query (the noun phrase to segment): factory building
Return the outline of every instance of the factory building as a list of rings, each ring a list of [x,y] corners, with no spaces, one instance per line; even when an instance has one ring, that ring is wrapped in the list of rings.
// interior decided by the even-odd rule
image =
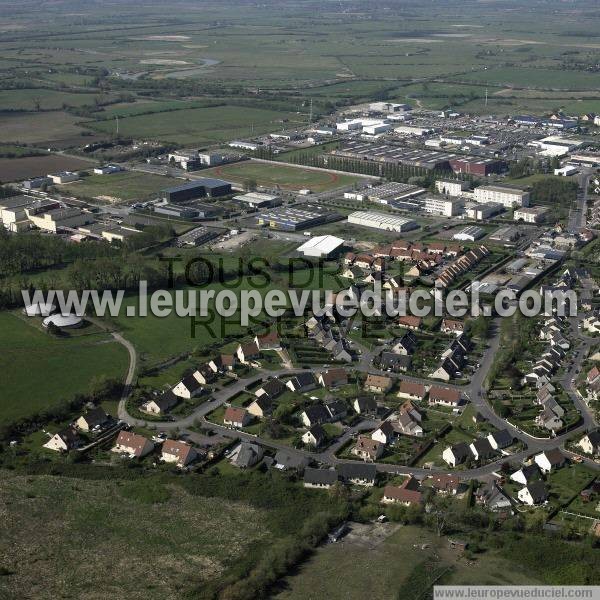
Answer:
[[[459,180],[437,180],[435,183],[436,191],[442,194],[449,196],[461,196],[463,192],[469,188],[469,183],[465,181]]]
[[[390,113],[410,111],[412,108],[410,105],[401,103],[381,102],[374,102],[369,105],[369,110],[373,112]]]
[[[414,126],[409,126],[405,125],[393,128],[395,133],[401,135],[406,135],[411,136],[420,137],[431,134],[435,132],[435,128],[427,128]]]
[[[295,231],[339,220],[340,216],[336,213],[327,211],[308,210],[289,207],[282,207],[268,212],[259,214],[256,218],[258,226],[259,225],[287,231]]]
[[[76,208],[56,208],[45,212],[37,213],[32,210],[26,210],[27,215],[32,224],[40,229],[53,233],[57,233],[67,228],[74,228],[93,221],[93,219],[88,213],[84,213],[80,210]]]
[[[281,203],[279,196],[264,193],[254,192],[248,192],[250,193],[234,196],[233,200],[235,200],[246,204],[253,208],[266,208],[275,206]]]
[[[469,241],[473,242],[481,238],[485,235],[485,231],[479,227],[475,226],[468,226],[460,231],[453,235],[453,239],[461,241]]]
[[[57,184],[63,184],[79,180],[80,178],[79,174],[74,172],[67,171],[63,171],[55,174],[48,174],[48,178],[51,179],[52,183]]]
[[[297,251],[307,257],[322,258],[328,258],[335,254],[344,245],[344,240],[335,236],[329,235],[311,237],[310,239],[299,247]]]
[[[250,151],[257,151],[260,146],[260,144],[254,142],[235,140],[228,143],[229,147]]]
[[[519,232],[517,228],[513,226],[503,226],[490,236],[490,240],[500,242],[507,244],[514,242],[520,236]]]
[[[530,207],[520,208],[514,211],[514,220],[518,221],[521,220],[528,223],[540,223],[545,221],[548,214],[550,210],[548,207],[540,206]]]
[[[357,211],[352,213],[348,217],[348,222],[352,224],[365,226],[388,231],[393,231],[401,233],[415,229],[419,226],[414,220],[402,217],[371,211]]]
[[[28,180],[22,182],[23,187],[26,189],[39,189],[44,185],[48,185],[52,184],[52,179],[49,177],[37,177],[32,179]]]
[[[491,202],[489,203],[477,204],[468,208],[466,212],[469,219],[480,220],[486,220],[495,216],[503,212],[505,208],[503,204]]]
[[[477,202],[482,203],[488,203],[492,202],[501,204],[508,208],[512,208],[513,206],[526,207],[529,205],[530,193],[521,189],[507,186],[493,185],[477,187],[474,192],[474,197]]]
[[[222,180],[210,178],[203,178],[190,181],[182,185],[165,189],[160,192],[161,198],[170,203],[182,202],[205,197],[216,197],[226,195],[231,193],[231,183]]]
[[[449,217],[455,216],[461,213],[464,207],[464,200],[456,198],[434,197],[427,197],[424,202],[424,209],[427,213]]]
[[[462,156],[450,160],[450,166],[455,173],[460,173],[471,174],[481,176],[487,176],[491,174],[500,173],[506,169],[506,164],[504,161],[490,158],[470,157]]]

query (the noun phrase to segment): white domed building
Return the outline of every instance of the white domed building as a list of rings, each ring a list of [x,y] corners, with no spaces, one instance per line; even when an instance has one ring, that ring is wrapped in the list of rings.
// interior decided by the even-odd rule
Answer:
[[[43,327],[47,328],[52,324],[60,329],[72,329],[76,328],[81,327],[83,323],[83,319],[75,314],[57,314],[46,317],[43,321]]]
[[[55,305],[51,303],[45,303],[37,303],[26,306],[23,310],[24,314],[30,317],[47,317],[51,315],[56,309]]]

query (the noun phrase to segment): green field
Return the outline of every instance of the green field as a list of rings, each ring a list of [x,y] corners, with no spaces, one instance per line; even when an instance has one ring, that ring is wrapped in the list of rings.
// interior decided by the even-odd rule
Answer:
[[[173,179],[157,175],[131,171],[106,175],[92,175],[72,184],[68,184],[62,187],[66,193],[79,197],[97,198],[126,201],[142,200],[155,197],[159,191],[172,184]]]
[[[360,177],[287,165],[249,161],[245,161],[203,171],[203,175],[219,177],[238,183],[243,183],[248,180],[253,180],[260,186],[271,188],[279,188],[293,190],[308,188],[315,192],[325,191],[353,184],[358,181]]]
[[[438,538],[432,533],[418,527],[404,526],[385,539],[370,538],[367,530],[364,539],[354,537],[352,533],[341,542],[322,547],[299,570],[297,574],[285,579],[281,586],[285,589],[274,597],[278,600],[317,600],[325,597],[334,600],[360,600],[368,596],[380,600],[398,600],[400,590],[417,569],[426,563],[430,572],[433,567],[442,570],[452,568],[442,582],[448,585],[476,584],[481,585],[534,585],[542,582],[509,561],[494,555],[484,555],[472,566],[463,558],[449,550],[447,538]],[[411,598],[426,597],[428,586],[422,583],[423,589],[411,589]],[[434,554],[439,556],[440,560],[433,559]],[[387,528],[394,527],[388,523]],[[422,549],[424,543],[427,547]]]
[[[69,93],[56,90],[42,89],[23,89],[21,90],[6,90],[0,91],[0,110],[5,110],[18,106],[20,110],[32,111],[37,110],[53,110],[68,107],[93,106],[97,103],[104,103],[110,98],[101,94],[79,93]]]
[[[78,330],[69,338],[55,338],[38,328],[39,319],[29,322],[12,313],[0,312],[0,362],[3,372],[2,386],[0,386],[0,403],[2,407],[0,423],[7,423],[55,405],[58,401],[71,399],[75,394],[88,392],[91,380],[99,376],[123,378],[129,361],[127,351],[106,334],[100,333],[85,335],[85,329]]]
[[[5,571],[0,582],[0,597],[15,598],[25,594],[40,598],[60,597],[68,589],[70,597],[85,598],[119,597],[176,598],[184,590],[219,576],[225,568],[245,553],[252,542],[256,544],[269,536],[262,512],[242,502],[225,502],[217,498],[205,498],[187,493],[178,486],[162,486],[155,481],[151,490],[143,484],[148,479],[101,481],[44,476],[34,478],[16,475],[4,469],[1,474],[0,502],[11,509],[3,512],[3,542],[0,546],[0,563]]]
[[[28,143],[51,142],[82,135],[80,134],[86,130],[77,124],[82,119],[66,113],[58,111],[59,112],[4,113],[0,114],[0,129],[2,133],[3,142],[15,142]],[[80,144],[86,143],[86,139],[81,137]]]
[[[202,144],[213,143],[279,129],[293,116],[289,113],[264,109],[233,106],[214,107],[179,110],[157,114],[150,114],[119,118],[119,131],[120,135],[147,138],[184,144]],[[100,121],[89,124],[92,128],[105,133],[116,133],[116,120]]]

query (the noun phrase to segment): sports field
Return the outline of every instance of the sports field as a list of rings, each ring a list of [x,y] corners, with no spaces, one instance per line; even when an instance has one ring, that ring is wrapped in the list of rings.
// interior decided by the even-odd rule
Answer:
[[[172,184],[173,179],[163,176],[131,171],[106,175],[93,175],[80,181],[62,186],[65,192],[78,197],[97,198],[110,201],[123,201],[142,200],[155,197],[160,190]]]
[[[269,188],[279,188],[287,190],[298,190],[307,188],[315,192],[321,192],[352,184],[358,181],[360,177],[331,172],[315,170],[296,166],[254,161],[246,161],[214,168],[203,172],[204,174],[229,180],[235,183],[243,183],[250,180],[255,181],[257,185]]]
[[[13,313],[0,312],[0,366],[2,370],[2,384],[0,388],[0,423],[7,423],[55,405],[62,400],[70,400],[75,394],[88,392],[91,380],[97,376],[116,378],[124,377],[128,364],[128,352],[107,334],[99,333],[84,336],[85,330],[79,330],[70,338],[56,338],[37,328],[40,319],[35,319],[35,324],[26,321]]]

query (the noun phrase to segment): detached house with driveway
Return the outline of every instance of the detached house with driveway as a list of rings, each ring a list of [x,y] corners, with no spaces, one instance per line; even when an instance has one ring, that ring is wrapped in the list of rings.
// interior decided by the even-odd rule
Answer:
[[[202,386],[198,379],[193,374],[185,377],[175,386],[172,389],[173,394],[178,397],[185,399],[190,399],[198,395],[202,392]]]
[[[600,456],[600,430],[596,430],[588,433],[579,441],[577,445],[587,454],[593,456]]]
[[[442,456],[443,460],[451,467],[455,467],[465,462],[467,458],[471,457],[471,452],[469,446],[465,443],[459,443],[455,445],[447,448],[443,451]]]
[[[362,435],[358,437],[356,444],[352,450],[353,454],[366,461],[374,462],[384,454],[384,444],[365,436]]]
[[[251,422],[252,418],[250,414],[245,408],[230,406],[225,411],[223,419],[224,425],[235,428],[242,428],[246,426]]]
[[[197,454],[194,448],[186,442],[168,439],[163,442],[161,450],[161,461],[168,463],[173,463],[181,468],[185,467],[197,458]]]
[[[566,459],[560,449],[556,448],[551,450],[545,451],[539,454],[534,457],[535,462],[544,474],[548,474],[565,465]]]
[[[151,452],[154,448],[154,444],[149,440],[143,436],[127,431],[121,431],[118,436],[112,451],[116,453],[128,455],[131,458],[140,458],[145,456]]]
[[[64,429],[52,436],[43,446],[44,448],[59,452],[67,452],[78,447],[80,445],[81,441],[75,429],[70,427],[65,429]]]

